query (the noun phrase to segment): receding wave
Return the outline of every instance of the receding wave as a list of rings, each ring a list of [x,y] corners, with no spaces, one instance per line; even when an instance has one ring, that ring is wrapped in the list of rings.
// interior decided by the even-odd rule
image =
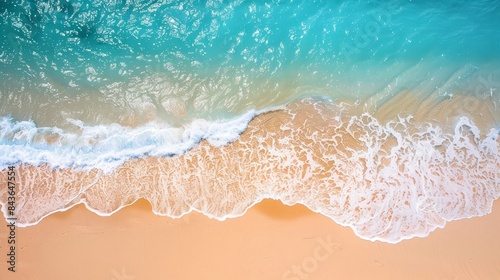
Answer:
[[[213,133],[213,128],[205,124],[197,126],[203,133],[183,132],[171,133],[179,147],[190,147],[169,157],[149,152],[149,156],[110,163],[114,168],[112,172],[101,166],[79,165],[75,162],[83,156],[73,157],[71,153],[88,153],[89,157],[99,158],[96,152],[117,145],[126,138],[130,144],[135,139],[133,135],[140,135],[142,147],[120,146],[127,154],[127,148],[143,153],[156,141],[158,152],[168,137],[159,137],[159,128],[154,126],[128,130],[122,127],[106,128],[106,134],[101,128],[81,126],[80,142],[87,143],[84,136],[94,132],[110,143],[94,148],[76,150],[72,145],[62,149],[64,139],[77,136],[62,133],[49,143],[41,145],[41,140],[33,140],[40,134],[49,137],[30,123],[15,123],[3,120],[3,136],[28,149],[52,146],[50,156],[60,155],[56,161],[44,160],[29,162],[18,156],[19,191],[17,215],[19,226],[36,225],[43,217],[81,203],[100,215],[109,215],[141,198],[147,199],[156,214],[177,218],[193,210],[220,220],[243,215],[249,207],[266,198],[278,199],[289,205],[300,203],[342,225],[351,227],[360,238],[393,242],[417,236],[425,236],[448,221],[487,214],[491,211],[492,202],[500,196],[500,166],[498,130],[481,131],[472,118],[458,115],[451,127],[442,127],[437,123],[421,121],[409,115],[383,119],[375,113],[359,112],[359,106],[306,99],[279,110],[263,113],[253,118],[255,112],[251,112],[232,122],[218,125],[228,128],[228,133]],[[5,214],[6,191],[1,188],[0,196]],[[68,165],[52,164],[65,155]],[[198,136],[182,138],[183,133]],[[39,153],[38,160],[50,154]],[[2,171],[0,178],[4,182],[6,174]]]
[[[96,168],[108,173],[128,160],[133,158],[145,156],[173,156],[183,154],[204,139],[214,146],[221,146],[233,141],[245,130],[249,122],[258,112],[253,110],[233,120],[212,122],[200,119],[184,127],[174,127],[158,123],[151,123],[139,127],[131,128],[117,124],[109,125],[87,126],[80,120],[67,120],[73,125],[74,131],[67,131],[54,127],[44,127],[38,128],[33,121],[14,122],[10,117],[0,121],[0,143],[9,143],[0,146],[0,152],[3,156],[0,160],[0,169],[4,169],[8,166],[21,163],[36,166],[46,164],[52,168],[75,168],[86,170]]]

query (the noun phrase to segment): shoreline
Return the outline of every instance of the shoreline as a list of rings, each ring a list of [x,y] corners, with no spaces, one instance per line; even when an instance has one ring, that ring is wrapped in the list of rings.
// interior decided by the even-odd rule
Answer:
[[[231,145],[236,142],[257,124],[266,125],[259,119],[267,119],[267,115],[284,115],[297,114],[292,110],[307,103],[316,104],[320,107],[330,107],[343,111],[342,121],[346,121],[346,117],[365,116],[372,117],[382,125],[386,125],[406,119],[411,125],[416,124],[414,130],[431,125],[450,135],[462,118],[467,118],[471,124],[478,128],[483,139],[493,130],[500,131],[500,115],[495,112],[494,104],[485,99],[480,99],[465,95],[458,95],[448,100],[435,96],[421,98],[408,92],[402,92],[382,104],[378,104],[373,99],[367,100],[362,105],[344,100],[333,102],[327,102],[323,99],[308,97],[282,105],[269,107],[258,110],[252,109],[222,121],[197,119],[186,125],[176,127],[152,120],[139,126],[130,126],[114,123],[102,126],[87,125],[79,120],[68,120],[69,130],[61,130],[57,127],[38,127],[34,121],[15,121],[9,117],[0,117],[3,126],[1,132],[8,143],[12,141],[16,145],[9,145],[17,152],[12,154],[10,150],[3,150],[9,160],[0,162],[0,166],[6,168],[10,165],[30,165],[38,167],[48,164],[51,169],[73,169],[86,172],[101,171],[108,174],[120,168],[128,161],[152,157],[169,157],[182,156],[197,148],[202,142],[207,142],[216,147]],[[36,158],[17,158],[16,154],[25,154],[16,149],[20,146],[27,147]],[[63,154],[74,154],[73,149],[85,152],[66,158]],[[164,149],[165,144],[175,148]],[[126,147],[119,147],[122,142],[126,143]],[[143,134],[146,139],[139,139]],[[334,115],[328,111],[326,115]],[[114,154],[121,154],[117,158]]]
[[[151,205],[143,199],[109,217],[101,217],[79,205],[65,212],[57,213],[46,218],[37,226],[18,229],[18,272],[6,274],[6,265],[2,263],[0,274],[13,279],[115,279],[157,279],[161,277],[171,279],[269,279],[382,279],[489,279],[500,274],[500,269],[496,265],[500,255],[500,201],[495,201],[493,213],[485,216],[449,222],[444,229],[438,229],[425,238],[415,238],[395,244],[368,241],[358,238],[351,229],[336,224],[326,217],[312,212],[303,206],[286,206],[276,201],[266,200],[254,206],[242,217],[221,222],[193,212],[179,219],[156,216],[151,212]]]
[[[18,225],[35,224],[43,217],[84,201],[92,211],[108,215],[143,198],[150,202],[155,213],[176,218],[193,209],[220,220],[243,215],[249,207],[264,198],[278,199],[289,205],[300,203],[342,225],[349,225],[364,239],[394,242],[414,236],[422,236],[451,220],[482,215],[490,211],[491,201],[499,195],[495,179],[498,175],[498,140],[486,138],[478,142],[470,123],[462,123],[465,132],[445,133],[439,128],[425,127],[421,129],[405,119],[385,124],[378,118],[350,113],[358,107],[343,107],[310,101],[291,105],[288,112],[274,111],[256,116],[235,142],[217,148],[204,140],[182,156],[163,158],[152,157],[129,160],[111,174],[104,174],[98,170],[86,172],[70,169],[52,169],[48,166],[20,166],[17,171],[19,175]],[[0,199],[4,204],[7,195],[4,189],[0,189]],[[6,180],[6,172],[0,172],[0,181]]]

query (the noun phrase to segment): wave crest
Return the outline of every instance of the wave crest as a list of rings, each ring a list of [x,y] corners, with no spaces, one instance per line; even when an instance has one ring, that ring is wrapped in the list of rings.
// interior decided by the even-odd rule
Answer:
[[[211,122],[201,119],[193,121],[189,126],[179,127],[173,127],[157,123],[151,123],[135,128],[126,127],[118,124],[93,126],[86,125],[81,121],[71,119],[67,121],[73,125],[74,131],[67,131],[54,127],[37,127],[33,121],[26,121],[16,122],[9,118],[3,118],[0,122],[0,152],[3,156],[0,160],[0,170],[7,168],[7,166],[21,163],[36,166],[45,164],[53,168],[75,168],[87,171],[96,168],[108,174],[128,160],[144,156],[160,157],[181,155],[195,146],[204,139],[214,146],[222,146],[236,140],[258,112],[253,110],[235,119],[227,121]]]
[[[20,182],[18,220],[21,225],[35,225],[45,216],[83,202],[91,210],[102,215],[109,215],[141,198],[148,199],[156,214],[172,217],[179,217],[194,210],[220,220],[243,215],[249,207],[265,198],[279,199],[289,205],[300,203],[342,225],[351,227],[360,238],[393,242],[418,236],[422,237],[451,220],[488,214],[491,210],[492,203],[500,194],[498,131],[492,130],[484,136],[469,118],[459,118],[453,130],[445,131],[438,126],[428,123],[414,123],[411,117],[401,118],[384,123],[368,113],[357,114],[347,106],[307,100],[287,106],[285,110],[269,112],[256,117],[236,142],[217,147],[204,140],[183,155],[170,157],[151,157],[128,160],[108,175],[100,170],[80,171],[76,169],[52,169],[46,165],[38,167],[19,165]],[[0,193],[1,201],[6,201],[6,194],[3,189]],[[7,180],[3,171],[1,179]]]

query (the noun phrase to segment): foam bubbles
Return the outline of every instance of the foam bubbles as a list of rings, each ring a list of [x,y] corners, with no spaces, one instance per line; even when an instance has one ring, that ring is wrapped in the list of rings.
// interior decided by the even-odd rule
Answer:
[[[204,139],[208,140],[213,146],[222,146],[236,140],[245,129],[250,121],[258,112],[250,111],[234,119],[227,121],[211,122],[204,120],[195,120],[189,126],[181,127],[173,127],[156,123],[152,123],[136,128],[131,128],[115,124],[109,125],[87,126],[82,121],[70,119],[69,123],[75,126],[77,132],[64,131],[56,127],[37,127],[33,121],[26,121],[16,122],[9,118],[3,118],[0,123],[0,152],[3,156],[0,160],[0,171],[10,165],[23,163],[38,166],[45,164],[53,168],[75,168],[87,171],[96,168],[108,173],[132,158],[147,156],[173,156],[183,154]]]
[[[417,236],[422,237],[451,220],[484,215],[491,211],[492,202],[500,196],[500,164],[498,130],[493,129],[483,134],[470,118],[459,117],[450,131],[434,123],[415,122],[411,115],[384,122],[368,113],[357,113],[348,105],[305,100],[288,106],[283,110],[261,114],[252,121],[244,133],[239,136],[241,120],[250,121],[255,111],[237,120],[212,126],[203,121],[193,123],[189,130],[169,130],[170,134],[155,126],[137,129],[126,129],[120,126],[83,128],[78,140],[85,135],[93,135],[100,146],[90,149],[89,154],[116,149],[109,162],[97,157],[105,165],[125,158],[132,153],[153,155],[152,147],[156,147],[157,155],[126,160],[122,165],[107,173],[97,165],[87,171],[72,169],[51,169],[49,165],[19,167],[18,174],[22,174],[18,219],[20,225],[35,225],[45,216],[81,203],[100,215],[109,215],[141,198],[147,199],[151,203],[154,213],[171,217],[179,217],[194,210],[219,220],[243,215],[251,206],[265,198],[281,199],[287,205],[300,203],[342,225],[351,227],[359,237],[374,241],[396,242]],[[169,152],[168,143],[190,148],[181,155],[168,157],[159,156]],[[85,158],[87,151],[66,149],[60,144],[61,152],[80,154],[72,159]],[[28,141],[36,132],[19,138],[24,147],[35,149],[33,143]],[[12,138],[19,129],[9,126],[4,134]],[[0,190],[0,201],[5,201],[6,194]],[[34,129],[29,122],[18,126]],[[61,132],[62,137],[54,143],[59,143],[68,136]],[[57,154],[55,148],[43,152]],[[90,167],[91,161],[78,164]],[[177,141],[166,142],[166,136]],[[141,143],[134,146],[129,143]]]
[[[487,214],[491,209],[492,201],[500,196],[499,169],[500,162],[496,130],[492,130],[482,138],[479,130],[470,119],[464,117],[459,119],[451,133],[445,132],[437,125],[413,123],[411,117],[403,118],[383,124],[369,114],[347,116],[340,112],[343,108],[332,106],[308,104],[323,117],[319,122],[317,115],[298,112],[295,117],[302,125],[297,128],[290,144],[304,147],[300,150],[308,159],[302,166],[310,169],[311,176],[304,182],[295,180],[295,184],[308,184],[307,193],[298,195],[294,191],[278,193],[278,197],[288,203],[299,201],[315,211],[330,217],[340,224],[353,228],[357,235],[365,239],[395,242],[416,236],[425,236],[438,227],[443,227],[447,221]],[[299,165],[302,160],[296,158],[287,160]],[[346,120],[342,122],[331,122],[336,117]],[[304,146],[306,142],[314,143],[311,149]],[[323,165],[311,164],[320,162],[327,159]],[[289,153],[283,157],[297,157]],[[322,131],[316,132],[316,127],[322,127]]]

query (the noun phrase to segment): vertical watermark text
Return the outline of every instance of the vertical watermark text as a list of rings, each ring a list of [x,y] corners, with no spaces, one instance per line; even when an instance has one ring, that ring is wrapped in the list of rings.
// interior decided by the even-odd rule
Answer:
[[[9,235],[8,233],[7,241],[8,245],[7,246],[7,261],[8,265],[7,269],[12,272],[16,272],[16,261],[17,257],[16,254],[16,220],[17,220],[15,212],[16,208],[16,172],[14,166],[9,166],[7,173],[7,186],[6,186],[8,190],[7,203],[6,207],[7,211],[7,224]]]

